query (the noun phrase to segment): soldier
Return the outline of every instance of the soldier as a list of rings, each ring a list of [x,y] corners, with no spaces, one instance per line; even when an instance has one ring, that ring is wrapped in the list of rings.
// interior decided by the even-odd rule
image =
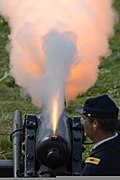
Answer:
[[[86,101],[82,110],[83,111],[79,110],[79,112],[81,115],[81,122],[83,125],[87,136],[95,143],[93,147],[89,157],[85,160],[85,166],[84,166],[82,175],[85,176],[119,176],[120,174],[120,134],[118,130],[118,116],[119,110],[115,103],[114,102],[107,94],[92,98],[91,98],[87,100]]]

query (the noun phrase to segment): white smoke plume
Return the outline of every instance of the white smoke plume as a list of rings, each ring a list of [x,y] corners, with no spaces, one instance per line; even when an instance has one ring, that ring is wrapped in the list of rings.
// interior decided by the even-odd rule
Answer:
[[[110,53],[109,44],[108,42],[110,37],[114,36],[114,27],[116,16],[112,6],[113,0],[0,0],[0,14],[5,17],[9,24],[11,32],[9,36],[10,70],[11,75],[15,78],[16,83],[27,90],[31,97],[34,104],[40,107],[43,105],[50,111],[51,101],[57,92],[59,95],[58,101],[59,101],[60,112],[63,109],[65,97],[67,101],[74,99],[78,95],[85,93],[89,88],[93,86],[97,79],[98,75],[98,66],[99,66],[101,57],[107,57]]]

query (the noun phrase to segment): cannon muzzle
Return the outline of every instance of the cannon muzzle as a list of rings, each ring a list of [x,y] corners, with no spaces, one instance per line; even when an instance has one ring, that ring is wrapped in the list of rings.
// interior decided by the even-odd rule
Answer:
[[[68,160],[70,158],[71,150],[71,143],[70,128],[70,124],[68,120],[68,117],[67,119],[63,113],[59,120],[58,125],[58,127],[56,131],[56,135],[54,137],[52,134],[52,129],[46,125],[47,120],[45,119],[44,115],[42,115],[38,124],[38,128],[36,138],[36,152],[37,158],[41,164],[43,164],[46,166],[52,168],[50,169],[55,169],[60,166],[64,165]]]

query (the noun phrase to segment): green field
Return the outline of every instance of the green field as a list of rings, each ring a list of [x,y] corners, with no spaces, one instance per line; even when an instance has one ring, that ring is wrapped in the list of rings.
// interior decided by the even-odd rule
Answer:
[[[5,48],[8,40],[8,36],[10,32],[10,30],[7,23],[1,16],[0,19],[0,128],[0,159],[8,159],[12,157],[12,144],[10,140],[9,136],[12,131],[12,122],[15,110],[18,109],[22,111],[23,119],[25,114],[36,114],[40,113],[40,110],[31,103],[31,101],[30,97],[23,98],[21,95],[21,88],[16,85],[14,80],[13,78],[9,76],[9,55],[6,50]],[[115,34],[113,38],[109,41],[112,52],[110,56],[106,59],[102,59],[99,68],[99,74],[98,79],[94,86],[89,89],[84,95],[80,96],[78,96],[75,100],[70,102],[68,105],[67,109],[69,114],[74,115],[75,113],[75,108],[78,107],[82,106],[86,98],[95,96],[106,93],[112,98],[113,98],[119,107],[120,107],[120,79],[119,81],[120,73],[120,20],[116,23],[115,30]],[[115,0],[114,5],[114,6],[118,13],[119,18],[120,16],[120,0]],[[87,150],[86,154],[90,153]]]

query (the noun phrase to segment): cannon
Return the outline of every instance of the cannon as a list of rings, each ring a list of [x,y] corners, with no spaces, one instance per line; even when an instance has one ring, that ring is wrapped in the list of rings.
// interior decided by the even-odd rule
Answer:
[[[55,136],[52,132],[52,128],[48,124],[48,117],[45,112],[38,115],[30,114],[25,115],[24,122],[22,119],[22,113],[20,110],[16,110],[14,114],[13,123],[13,130],[10,137],[13,145],[13,158],[10,160],[0,160],[0,177],[46,177],[69,176],[80,176],[82,172],[82,154],[84,147],[83,147],[85,136],[83,127],[80,120],[80,116],[73,116],[71,117],[66,114],[66,111],[63,111],[59,119]]]

